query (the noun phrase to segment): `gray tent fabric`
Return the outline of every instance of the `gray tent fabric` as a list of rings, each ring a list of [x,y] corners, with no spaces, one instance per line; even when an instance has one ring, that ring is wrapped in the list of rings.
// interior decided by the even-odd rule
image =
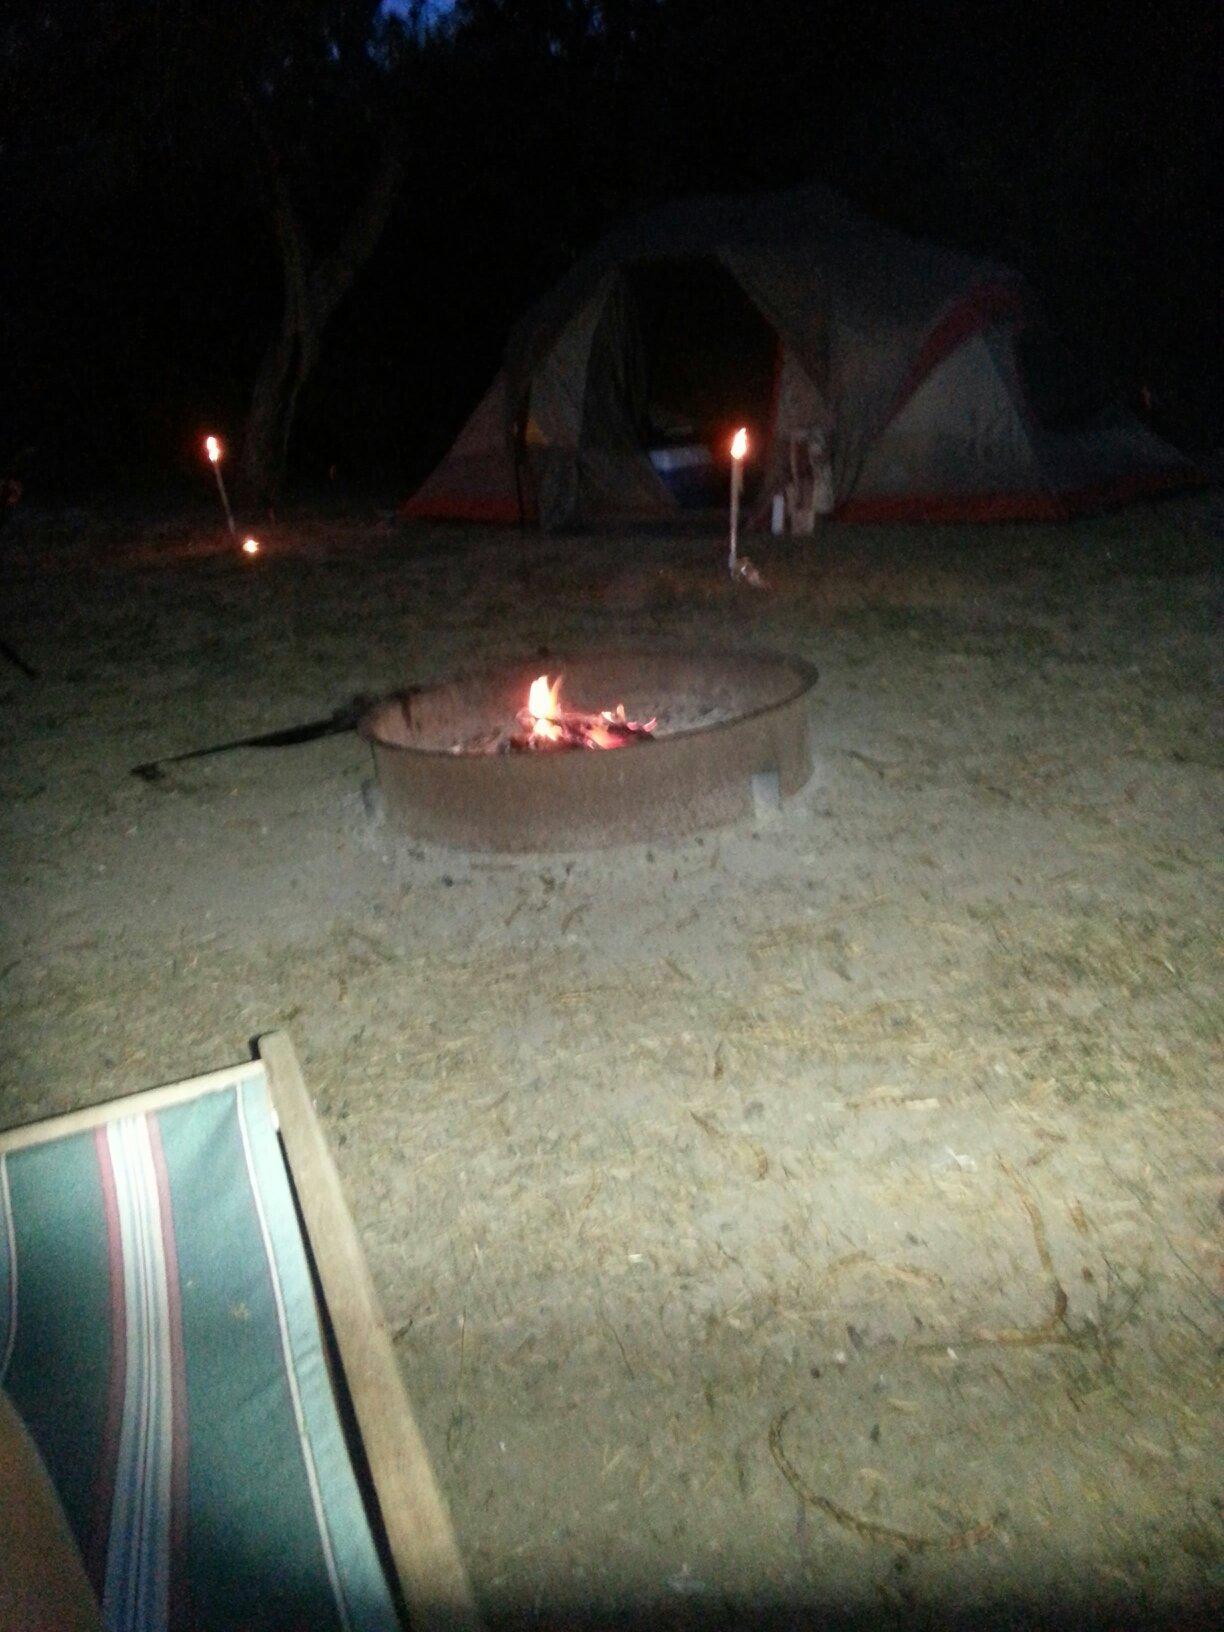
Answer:
[[[760,455],[762,479],[757,522],[782,484],[790,439],[818,430],[831,448],[836,515],[845,520],[1049,519],[1198,480],[1193,466],[1131,416],[1112,410],[1057,429],[1041,422],[1015,344],[1032,315],[1023,280],[1003,266],[908,237],[867,218],[828,190],[812,187],[758,196],[690,199],[651,211],[616,228],[523,319],[509,339],[502,371],[446,459],[404,508],[421,518],[539,522],[548,528],[665,518],[677,509],[638,436],[641,361],[625,276],[635,267],[666,261],[713,260],[725,269],[777,336],[777,380],[772,418]]]
[[[461,431],[450,452],[405,507],[410,513],[441,518],[493,523],[512,522],[520,517],[518,462],[507,375],[501,371]]]
[[[1010,351],[1004,336],[988,331],[968,339],[935,367],[890,424],[887,436],[878,439],[867,452],[857,478],[858,490],[878,497],[906,494],[917,470],[942,493],[956,494],[984,468],[990,469],[994,481],[1006,490],[1020,491],[1031,475],[1032,448],[1005,364]]]
[[[525,439],[540,516],[562,526],[574,516],[595,515],[606,520],[667,514],[676,508],[673,499],[644,456],[635,434],[634,417],[644,393],[644,382],[634,378],[641,348],[632,343],[623,277],[616,272],[605,274],[588,300],[544,354],[532,376]]]

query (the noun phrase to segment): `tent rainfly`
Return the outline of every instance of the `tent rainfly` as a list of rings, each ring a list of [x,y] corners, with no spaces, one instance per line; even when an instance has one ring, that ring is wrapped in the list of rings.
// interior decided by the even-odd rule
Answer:
[[[760,522],[785,481],[791,440],[818,432],[831,450],[834,512],[843,521],[928,521],[1051,520],[1197,482],[1195,468],[1129,413],[1084,398],[1083,377],[1050,347],[1020,278],[1005,268],[902,235],[870,220],[822,188],[759,196],[695,199],[657,209],[613,231],[522,321],[510,339],[502,368],[444,460],[403,508],[408,517],[504,523],[537,521],[548,528],[668,518],[678,502],[651,460],[642,430],[640,337],[634,318],[634,277],[645,267],[713,262],[723,269],[773,332],[775,349],[773,401],[763,440],[763,480],[755,519]]]

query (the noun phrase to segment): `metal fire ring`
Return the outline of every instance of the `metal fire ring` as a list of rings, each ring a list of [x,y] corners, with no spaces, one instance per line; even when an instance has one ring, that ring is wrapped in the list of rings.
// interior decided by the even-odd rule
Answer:
[[[387,819],[408,837],[452,848],[488,852],[580,850],[675,838],[742,820],[800,791],[812,772],[807,704],[818,672],[800,659],[762,654],[623,652],[529,661],[395,694],[376,704],[359,724],[359,733],[371,746]],[[497,754],[463,751],[462,747],[524,706],[530,683],[545,667],[550,676],[562,675],[565,705],[594,712],[623,702],[629,718],[659,721],[653,741],[613,749]]]

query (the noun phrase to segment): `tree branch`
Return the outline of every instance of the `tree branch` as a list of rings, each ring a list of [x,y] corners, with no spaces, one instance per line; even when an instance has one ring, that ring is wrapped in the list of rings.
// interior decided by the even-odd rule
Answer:
[[[388,141],[374,177],[340,242],[319,264],[310,279],[310,301],[314,322],[321,327],[351,286],[357,274],[374,253],[394,207],[403,173],[403,163],[394,141]]]
[[[301,330],[309,325],[311,312],[306,244],[287,184],[279,165],[273,165],[269,175],[272,220],[281,255],[285,280],[286,300],[284,328]]]
[[[281,256],[285,281],[286,303],[282,327],[285,331],[302,328],[308,320],[308,289],[307,250],[304,236],[284,173],[283,164],[257,100],[241,79],[238,85],[239,97],[246,110],[263,156],[262,170],[268,193],[268,207]]]

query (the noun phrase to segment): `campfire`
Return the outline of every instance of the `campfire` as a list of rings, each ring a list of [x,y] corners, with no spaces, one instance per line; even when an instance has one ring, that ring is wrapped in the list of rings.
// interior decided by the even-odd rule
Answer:
[[[543,673],[530,684],[527,703],[515,716],[514,723],[453,747],[453,753],[516,753],[581,749],[600,750],[622,748],[636,743],[652,741],[657,719],[641,722],[628,720],[623,703],[613,709],[592,713],[564,707],[560,701],[561,675],[552,681]]]
[[[383,811],[390,826],[410,839],[478,853],[581,850],[675,838],[772,811],[804,785],[812,770],[808,703],[816,672],[796,659],[731,651],[680,652],[637,650],[571,654],[544,675],[536,662],[500,666],[394,692],[364,714],[358,729],[373,751]],[[649,751],[606,752],[649,743]]]

